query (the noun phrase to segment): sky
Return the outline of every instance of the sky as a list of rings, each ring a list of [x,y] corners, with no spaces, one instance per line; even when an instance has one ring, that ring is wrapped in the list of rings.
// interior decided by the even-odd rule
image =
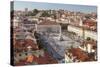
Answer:
[[[70,11],[74,11],[77,12],[77,11],[85,13],[97,12],[97,7],[96,6],[84,5],[76,5],[68,4],[64,4],[50,3],[36,2],[20,1],[14,1],[14,10],[25,10],[25,8],[28,8],[28,10],[39,9],[45,9],[43,10],[50,9],[54,9],[54,10],[58,9],[62,9]]]

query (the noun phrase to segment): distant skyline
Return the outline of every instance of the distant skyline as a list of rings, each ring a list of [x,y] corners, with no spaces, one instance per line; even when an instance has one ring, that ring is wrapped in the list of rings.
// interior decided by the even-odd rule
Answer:
[[[59,4],[55,3],[50,3],[36,2],[32,2],[28,1],[30,2],[26,1],[14,1],[14,10],[25,10],[25,8],[28,8],[28,10],[38,9],[43,10],[41,9],[46,10],[50,10],[48,9],[56,10],[61,9],[70,11],[81,12],[86,13],[97,12],[97,7],[96,6],[84,5],[80,5],[66,4],[61,4],[57,3]]]

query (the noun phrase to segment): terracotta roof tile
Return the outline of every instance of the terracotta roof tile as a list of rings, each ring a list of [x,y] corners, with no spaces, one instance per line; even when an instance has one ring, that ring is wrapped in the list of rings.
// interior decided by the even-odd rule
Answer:
[[[45,20],[47,21],[44,21],[38,24],[41,25],[59,25],[59,24],[53,21]]]
[[[76,58],[82,61],[87,61],[88,57],[89,59],[88,55],[79,48],[73,48],[69,50],[72,54],[72,55],[78,57]]]
[[[33,47],[31,48],[36,50],[37,48],[38,50],[38,45],[36,43],[35,44],[33,40],[27,39],[26,40],[20,41],[21,40],[16,40],[14,46],[14,48],[23,49],[27,50],[25,49],[29,46]]]

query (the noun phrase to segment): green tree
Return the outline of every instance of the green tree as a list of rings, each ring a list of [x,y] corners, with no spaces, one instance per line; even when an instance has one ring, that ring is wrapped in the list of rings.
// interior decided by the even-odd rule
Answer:
[[[34,8],[33,13],[38,13],[39,12],[36,8],[35,10]]]
[[[55,23],[57,18],[56,14],[55,13],[53,16],[53,18],[55,19]]]
[[[47,13],[49,12],[44,11],[41,16],[44,17],[49,17],[51,15]]]
[[[48,12],[44,11],[41,16],[41,17],[45,17],[45,21],[46,21],[46,17],[50,17],[50,13],[49,15]]]
[[[39,10],[35,9],[34,9],[32,13],[32,16],[35,16],[38,12],[39,14]]]

